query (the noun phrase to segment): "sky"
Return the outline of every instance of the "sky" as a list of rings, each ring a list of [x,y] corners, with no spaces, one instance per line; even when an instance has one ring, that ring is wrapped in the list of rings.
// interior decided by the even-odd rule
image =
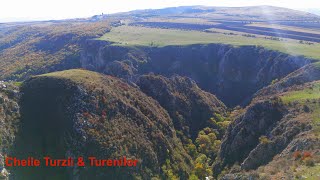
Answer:
[[[269,5],[291,8],[292,9],[309,9],[320,8],[320,0],[0,0],[0,22],[11,21],[41,20],[60,19],[74,18],[89,17],[94,15],[103,13],[106,14],[129,11],[139,9],[154,9],[168,7],[192,5],[221,6],[235,7],[242,6]]]

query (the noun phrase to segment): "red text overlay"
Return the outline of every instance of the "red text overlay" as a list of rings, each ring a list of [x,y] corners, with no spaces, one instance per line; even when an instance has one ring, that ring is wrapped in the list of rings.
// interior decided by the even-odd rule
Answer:
[[[38,159],[33,157],[29,157],[25,159],[19,159],[15,157],[6,157],[5,160],[5,165],[8,167],[36,167],[40,166],[55,167],[70,167],[77,166],[82,167],[86,166],[101,167],[133,167],[137,166],[138,162],[138,160],[134,159],[127,159],[124,155],[124,157],[117,159],[99,159],[95,157],[89,157],[86,159],[82,157],[74,158],[69,157],[65,159],[56,159],[49,157],[43,157],[42,159]]]

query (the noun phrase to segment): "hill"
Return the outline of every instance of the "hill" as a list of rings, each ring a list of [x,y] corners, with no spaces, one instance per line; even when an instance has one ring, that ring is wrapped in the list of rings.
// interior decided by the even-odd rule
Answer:
[[[307,9],[303,9],[304,11],[315,14],[316,15],[320,16],[320,9],[318,8],[311,8]]]
[[[109,30],[109,26],[107,22],[95,22],[59,21],[57,22],[41,22],[19,23],[0,24],[0,78],[8,80],[23,80],[30,76],[59,70],[70,69],[80,67],[79,58],[81,45],[88,39],[101,36]]]
[[[86,19],[17,23],[0,23],[0,65],[1,79],[18,81],[22,81],[33,75],[80,67],[82,66],[79,61],[82,47],[87,41],[95,38],[124,45],[141,46],[156,46],[220,43],[241,46],[250,45],[259,46],[293,55],[301,55],[319,60],[317,51],[320,42],[319,27],[319,16],[299,11],[269,6],[247,7],[235,7],[231,8],[221,7],[188,6],[190,7],[177,7],[154,10],[143,10],[106,15],[99,15]]]
[[[34,157],[50,156],[57,158],[62,158],[67,154],[72,157],[88,157],[93,155],[101,159],[115,159],[125,156],[129,159],[137,159],[139,163],[137,167],[112,168],[90,167],[83,169],[78,168],[77,176],[91,178],[108,178],[112,177],[118,179],[128,178],[159,177],[165,177],[171,173],[182,178],[188,176],[191,170],[192,160],[183,148],[180,140],[176,137],[176,133],[171,119],[167,112],[154,100],[119,79],[109,76],[104,76],[97,73],[81,70],[69,70],[35,77],[25,82],[22,88],[23,95],[21,99],[21,120],[22,128],[18,137],[19,145],[16,154],[23,157],[27,154]],[[27,177],[31,178],[48,177],[66,178],[74,170],[62,169],[41,169],[34,168],[27,171],[14,171],[16,177]]]
[[[118,159],[122,157],[138,162],[136,167],[113,167],[31,168],[8,168],[13,179],[210,179],[290,179],[313,178],[318,173],[320,160],[319,150],[319,90],[320,70],[319,66],[320,26],[319,16],[309,13],[271,6],[239,7],[215,7],[192,6],[188,7],[175,7],[156,10],[143,10],[107,15],[97,15],[91,18],[55,21],[0,24],[0,79],[6,80],[0,83],[0,165],[4,154],[21,158],[50,156],[54,158],[84,157],[87,165],[89,155],[101,159]]]
[[[209,19],[214,20],[248,20],[261,21],[272,20],[276,21],[287,20],[285,21],[294,20],[307,20],[305,21],[314,20],[319,20],[320,17],[314,14],[309,13],[285,8],[270,6],[232,7],[218,7],[196,6],[183,6],[181,7],[174,7],[159,9],[141,10],[115,14],[115,16],[126,16],[126,15],[142,17],[167,16],[172,17],[196,17]],[[269,16],[272,15],[272,17]]]
[[[195,82],[190,79],[185,77],[175,76],[170,79],[162,76],[148,75],[144,75],[140,77],[137,83],[141,90],[141,91],[158,101],[162,107],[166,109],[172,118],[175,126],[175,129],[181,131],[188,138],[194,139],[198,136],[199,131],[207,127],[215,128],[210,124],[210,118],[219,116],[223,117],[227,117],[227,109],[225,105],[213,95],[209,93],[205,92],[199,88]]]
[[[216,172],[221,172],[221,167],[230,167],[225,169],[225,174],[219,176],[228,179],[240,178],[245,179],[252,177],[271,179],[279,179],[280,177],[288,179],[302,178],[311,179],[319,175],[318,171],[320,158],[319,149],[319,81],[314,81],[310,83],[306,83],[296,86],[292,86],[284,91],[277,93],[270,94],[269,96],[259,100],[253,100],[251,104],[246,108],[245,112],[236,119],[230,126],[222,143],[219,157],[222,163],[213,167]],[[238,168],[241,164],[241,169]]]

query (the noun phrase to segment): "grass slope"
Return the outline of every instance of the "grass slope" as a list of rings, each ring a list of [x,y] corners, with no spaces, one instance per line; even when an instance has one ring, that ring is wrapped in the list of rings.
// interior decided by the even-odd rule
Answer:
[[[260,38],[253,38],[241,36],[233,35],[228,35],[217,33],[210,33],[195,31],[186,31],[140,27],[126,26],[121,26],[112,29],[110,32],[97,39],[100,40],[110,41],[115,43],[115,45],[132,46],[136,45],[147,46],[153,46],[160,47],[172,45],[180,45],[203,44],[217,43],[234,45],[235,46],[243,46],[247,45],[262,46],[269,49],[274,50],[293,55],[300,55],[320,60],[320,56],[319,52],[320,46],[319,44],[314,45],[310,45],[300,44],[296,41],[287,40],[285,41],[279,41],[271,40]]]
[[[37,76],[40,77],[48,77],[62,79],[67,79],[77,84],[86,85],[98,85],[103,83],[103,75],[102,77],[100,73],[79,69],[72,69],[70,70],[61,71],[45,74]]]
[[[319,99],[320,97],[320,82],[318,82],[311,86],[311,87],[296,91],[291,92],[287,94],[288,95],[282,97],[282,98],[284,102],[303,101],[315,99]]]
[[[298,90],[286,93],[285,94],[281,96],[281,98],[284,103],[292,103],[296,102],[300,104],[305,106],[304,109],[308,108],[311,114],[311,116],[313,124],[313,129],[315,133],[315,134],[320,135],[320,104],[318,103],[320,99],[320,81],[315,81],[317,82],[314,82],[309,86],[300,90]]]

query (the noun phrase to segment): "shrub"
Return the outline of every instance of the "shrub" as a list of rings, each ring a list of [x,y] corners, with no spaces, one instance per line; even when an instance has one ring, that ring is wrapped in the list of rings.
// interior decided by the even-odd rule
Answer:
[[[169,179],[173,180],[177,180],[180,178],[174,174],[173,169],[171,165],[172,165],[169,159],[166,159],[166,163],[161,167],[162,170],[165,174],[168,180]]]
[[[90,113],[86,112],[83,112],[83,116],[87,118],[91,117],[90,116]]]
[[[101,98],[101,102],[104,104],[106,104],[106,102],[107,102],[105,97],[103,95]]]
[[[271,84],[273,85],[279,81],[278,79],[273,79],[275,80],[272,80]]]
[[[106,111],[104,109],[101,113],[102,116],[106,117],[107,115]]]
[[[196,137],[195,144],[196,144],[198,148],[198,152],[212,157],[212,156],[216,155],[220,145],[220,141],[218,140],[216,135],[211,128],[211,131],[210,128],[205,128],[205,130],[200,131],[197,138]]]
[[[302,156],[301,152],[299,151],[295,151],[293,154],[294,159],[297,160],[301,158]]]
[[[306,112],[310,112],[310,108],[306,105],[303,106],[303,111]]]
[[[302,160],[305,160],[307,158],[311,158],[312,156],[310,152],[306,151],[304,152],[303,153]]]
[[[315,164],[314,160],[310,157],[305,158],[303,161],[305,164],[305,165],[311,167],[309,166],[314,166]]]
[[[224,117],[218,113],[215,113],[215,119],[217,122],[221,122],[224,121]]]
[[[191,174],[189,178],[189,180],[199,180],[199,179],[195,174]]]
[[[190,156],[195,157],[196,157],[197,153],[197,149],[195,145],[193,144],[188,144],[186,148],[187,151]]]
[[[195,171],[195,175],[201,179],[204,179],[206,177],[207,173],[206,168],[200,163],[196,163],[194,171]]]
[[[266,144],[270,143],[270,141],[266,136],[262,136],[259,138],[259,142],[262,144]]]

